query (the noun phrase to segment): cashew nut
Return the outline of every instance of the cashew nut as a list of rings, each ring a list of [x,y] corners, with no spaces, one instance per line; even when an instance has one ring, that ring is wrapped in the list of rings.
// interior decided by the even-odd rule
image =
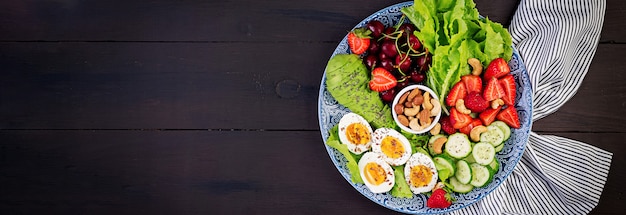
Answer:
[[[503,105],[504,105],[504,101],[501,99],[495,99],[497,100],[493,100],[491,103],[491,107],[492,109],[496,109]]]
[[[481,126],[474,127],[470,132],[470,137],[472,141],[476,142],[480,141],[480,134],[487,131],[488,130],[486,126],[480,125]]]
[[[430,92],[425,92],[423,96],[424,98],[422,105],[423,105],[424,109],[429,110],[431,110],[433,108],[433,104],[431,102],[431,97],[429,93]]]
[[[464,100],[462,99],[458,99],[455,106],[458,112],[459,111],[461,113],[466,114],[470,114],[471,112],[471,110],[467,109],[464,104]]]
[[[409,127],[413,130],[418,131],[423,129],[423,127],[418,123],[418,119],[416,118],[412,119],[409,123]]]
[[[430,134],[434,136],[435,135],[439,134],[441,129],[441,125],[440,123],[436,123],[434,127],[430,130]]]
[[[441,111],[441,106],[440,104],[436,99],[432,98],[431,101],[432,106],[433,104],[433,108],[432,108],[430,116],[437,116]]]
[[[478,59],[474,58],[469,58],[468,60],[468,64],[472,66],[473,69],[472,74],[473,75],[479,76],[482,73],[483,67],[481,63]]]
[[[437,182],[431,191],[433,191],[433,192],[438,189],[441,189],[445,187],[445,184],[442,182]]]
[[[414,116],[418,114],[420,110],[420,106],[415,106],[411,108],[404,108],[404,115],[409,116]]]
[[[442,136],[434,140],[432,147],[433,147],[433,152],[436,154],[441,154],[443,151],[443,145],[447,142],[447,138],[444,136]]]

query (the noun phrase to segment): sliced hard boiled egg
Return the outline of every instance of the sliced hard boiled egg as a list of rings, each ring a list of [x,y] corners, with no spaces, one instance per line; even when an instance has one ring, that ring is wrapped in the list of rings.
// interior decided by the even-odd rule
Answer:
[[[426,155],[421,153],[414,153],[410,158],[406,164],[404,169],[405,179],[409,185],[410,189],[413,193],[418,194],[431,191],[437,183],[438,175],[435,165],[432,159]]]
[[[405,164],[411,155],[412,153],[412,149],[409,140],[396,130],[388,128],[379,128],[374,132],[373,136],[373,140],[372,151],[380,153],[383,157],[386,162],[393,166],[397,166]]]
[[[382,193],[390,191],[395,184],[395,176],[392,167],[387,163],[383,159],[382,155],[378,153],[372,152],[366,152],[361,158],[358,163],[358,167],[360,172],[361,177],[368,189],[374,193]]]
[[[339,132],[339,138],[342,143],[347,145],[349,151],[355,154],[361,154],[366,151],[370,150],[372,143],[372,129],[368,122],[361,116],[357,114],[353,113],[348,113],[341,118],[338,126]]]

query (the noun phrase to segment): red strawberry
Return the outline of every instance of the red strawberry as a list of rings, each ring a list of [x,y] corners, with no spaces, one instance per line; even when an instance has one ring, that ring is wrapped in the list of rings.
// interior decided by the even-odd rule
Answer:
[[[358,55],[362,54],[366,51],[368,50],[370,43],[370,38],[369,34],[372,32],[368,30],[363,28],[358,28],[348,33],[347,37],[347,41],[350,48],[353,53],[354,54]]]
[[[397,85],[397,81],[395,77],[388,71],[383,68],[378,67],[380,68],[374,68],[372,72],[372,78],[369,84],[370,89],[374,91],[381,92],[388,90],[396,86]]]
[[[496,117],[500,110],[499,108],[497,109],[487,108],[489,109],[487,109],[479,114],[479,117],[483,124],[483,125],[487,126],[491,124],[496,118]]]
[[[443,116],[440,120],[441,127],[443,131],[449,135],[456,133],[456,129],[453,127],[449,117],[447,116]]]
[[[462,82],[465,84],[466,89],[468,93],[477,92],[482,92],[482,80],[479,76],[473,75],[466,75],[461,77]]]
[[[458,99],[462,99],[466,96],[467,92],[465,86],[466,85],[462,83],[464,82],[457,82],[451,89],[446,98],[446,103],[447,105],[452,107],[455,106],[456,102]]]
[[[516,110],[513,106],[509,106],[503,110],[498,114],[496,118],[501,121],[505,122],[508,125],[513,128],[520,128],[520,123],[518,115]]]
[[[492,101],[505,96],[505,92],[504,90],[495,77],[492,77],[492,78],[488,80],[487,84],[483,93],[483,98],[488,101]]]
[[[472,122],[472,119],[470,115],[461,113],[456,110],[456,108],[451,108],[450,113],[450,121],[452,124],[453,128],[458,129],[460,129],[468,125]]]
[[[443,189],[439,188],[440,189],[436,189],[428,199],[427,202],[427,206],[430,208],[446,208],[450,206],[454,200],[450,194],[448,193]]]
[[[516,89],[515,80],[513,76],[509,74],[498,80],[500,84],[504,90],[505,93],[502,99],[506,105],[512,106],[514,104],[516,96]]]
[[[463,127],[464,128],[459,129],[459,131],[467,135],[470,135],[471,130],[475,127],[482,125],[483,125],[482,121],[480,119],[474,118],[471,123],[467,126]]]
[[[497,58],[493,60],[492,60],[485,71],[484,75],[483,76],[485,80],[489,80],[493,77],[498,78],[502,77],[510,73],[510,69],[506,61],[502,58]]]
[[[489,102],[484,99],[480,92],[472,92],[465,96],[464,101],[465,106],[473,112],[475,113],[479,113],[484,111],[485,110],[489,107]]]

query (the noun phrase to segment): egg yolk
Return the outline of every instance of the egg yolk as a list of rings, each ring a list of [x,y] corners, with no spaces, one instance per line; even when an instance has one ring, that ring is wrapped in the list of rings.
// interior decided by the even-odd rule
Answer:
[[[385,181],[386,177],[386,173],[383,167],[380,165],[376,163],[372,162],[366,164],[364,172],[366,180],[371,184],[374,185],[379,185],[383,183]]]
[[[360,144],[365,144],[369,142],[370,142],[371,135],[369,131],[366,126],[360,123],[353,123],[349,125],[348,124],[346,131],[345,131],[347,139],[352,143],[359,145]]]
[[[400,157],[404,154],[405,150],[404,146],[403,145],[400,140],[396,138],[391,136],[387,136],[382,140],[381,145],[381,150],[386,156],[391,158],[396,159]]]
[[[417,187],[422,187],[426,186],[431,182],[433,174],[429,168],[423,165],[418,165],[411,168],[410,175],[410,182],[412,186]]]

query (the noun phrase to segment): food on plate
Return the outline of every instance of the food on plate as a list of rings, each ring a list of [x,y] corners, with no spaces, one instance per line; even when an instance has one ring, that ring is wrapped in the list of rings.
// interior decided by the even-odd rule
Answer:
[[[364,184],[373,193],[390,193],[393,197],[411,198],[415,195],[430,195],[426,204],[429,208],[445,208],[450,206],[454,200],[451,195],[468,193],[478,187],[486,187],[501,167],[496,154],[503,150],[506,142],[511,136],[511,130],[521,126],[515,105],[517,85],[508,65],[513,49],[508,31],[499,24],[479,16],[472,0],[442,1],[422,0],[400,10],[404,14],[394,26],[386,26],[378,20],[373,20],[349,32],[346,38],[349,50],[347,54],[336,54],[330,59],[326,68],[326,89],[337,102],[350,110],[333,128],[326,143],[344,156],[353,183]],[[402,126],[415,131],[421,130],[437,124],[437,132],[418,134],[405,130]],[[415,84],[428,86],[433,92],[407,88]]]
[[[353,113],[348,113],[342,117],[339,123],[339,138],[342,143],[347,145],[348,149],[351,152],[358,155],[370,149],[372,142],[372,137],[373,131],[370,125],[364,118],[357,114]]]
[[[380,153],[385,161],[386,162],[393,166],[397,166],[405,164],[411,155],[412,153],[412,148],[408,139],[396,130],[389,128],[380,128],[375,130],[373,136],[373,140],[372,151],[375,152]]]
[[[431,208],[446,208],[450,206],[453,200],[452,196],[447,192],[443,189],[438,189],[434,191],[433,191],[432,195],[428,198],[427,202],[427,206]]]
[[[434,188],[437,182],[438,172],[432,159],[427,155],[420,153],[414,153],[409,159],[404,169],[404,174],[407,182],[408,182],[410,189],[413,193],[418,194],[429,192]]]
[[[378,93],[370,90],[367,86],[370,79],[370,72],[362,62],[358,55],[350,54],[339,54],[331,58],[328,63],[326,69],[326,87],[328,91],[338,102],[352,111],[360,115],[377,128],[382,127],[392,127],[395,123],[391,115],[391,110],[389,106],[384,104],[380,99]]]
[[[358,163],[358,167],[363,181],[367,188],[374,193],[382,193],[387,192],[391,190],[395,183],[395,179],[394,172],[390,165],[383,160],[383,156],[379,153],[373,152],[366,152],[361,158]]]

